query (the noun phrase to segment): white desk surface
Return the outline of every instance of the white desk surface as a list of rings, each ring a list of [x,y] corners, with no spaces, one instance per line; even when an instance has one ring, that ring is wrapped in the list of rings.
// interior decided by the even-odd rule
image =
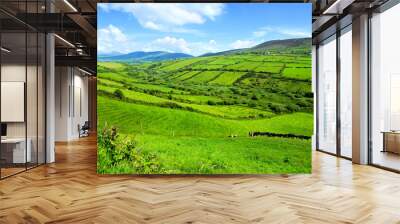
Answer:
[[[25,138],[5,138],[3,139],[2,137],[1,142],[2,143],[18,143],[25,142]],[[30,141],[29,137],[27,140]]]

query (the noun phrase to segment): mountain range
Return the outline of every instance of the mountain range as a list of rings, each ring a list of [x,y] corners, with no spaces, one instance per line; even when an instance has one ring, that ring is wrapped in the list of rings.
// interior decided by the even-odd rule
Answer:
[[[264,42],[253,47],[249,48],[237,49],[219,52],[213,53],[207,53],[200,56],[200,57],[213,56],[233,54],[237,53],[256,52],[265,52],[275,50],[281,50],[306,47],[308,49],[311,45],[311,38],[294,38],[296,39],[273,40]],[[104,55],[98,55],[98,61],[113,61],[136,62],[155,61],[172,60],[195,57],[189,54],[181,53],[173,53],[162,51],[147,52],[141,51],[137,51],[126,54],[119,54],[114,52],[110,54]]]

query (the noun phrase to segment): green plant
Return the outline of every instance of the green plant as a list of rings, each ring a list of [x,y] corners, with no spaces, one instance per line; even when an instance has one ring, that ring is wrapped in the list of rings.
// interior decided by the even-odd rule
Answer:
[[[119,136],[115,127],[109,127],[106,124],[98,135],[98,173],[107,173],[110,169],[119,172],[124,172],[127,168],[130,173],[138,173],[143,174],[160,173],[164,172],[155,154],[147,152],[142,152],[139,147],[138,147],[133,135],[125,136],[123,137]],[[119,170],[119,167],[124,168],[124,170]]]
[[[113,94],[114,94],[114,96],[120,99],[123,99],[124,98],[124,94],[120,89],[116,89]]]

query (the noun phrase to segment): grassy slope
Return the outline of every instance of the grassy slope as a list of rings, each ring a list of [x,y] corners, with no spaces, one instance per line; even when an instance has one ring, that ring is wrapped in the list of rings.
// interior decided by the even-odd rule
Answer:
[[[176,95],[172,94],[173,97],[177,99],[187,100],[192,103],[185,103],[177,101],[167,99],[139,92],[128,90],[123,89],[124,96],[137,102],[141,102],[144,104],[149,103],[156,104],[160,104],[168,102],[172,102],[178,105],[186,107],[192,108],[196,111],[212,115],[234,119],[235,118],[247,118],[250,116],[258,116],[261,114],[265,117],[270,117],[274,115],[273,113],[266,111],[240,106],[231,105],[229,106],[212,106],[204,104],[209,100],[217,102],[222,101],[218,98],[210,96],[181,95]],[[117,89],[119,89],[117,85],[115,85],[111,82],[104,82],[111,86],[99,85],[97,89],[111,94]]]
[[[308,56],[251,55],[231,55],[196,58],[190,59],[133,65],[99,62],[100,68],[109,68],[105,72],[99,71],[99,80],[113,80],[103,82],[98,88],[112,93],[116,88],[120,88],[128,98],[153,103],[173,102],[196,110],[202,113],[118,101],[104,96],[98,96],[99,129],[106,123],[117,126],[122,135],[135,135],[141,150],[155,153],[168,173],[293,173],[311,172],[311,164],[310,140],[262,137],[252,138],[248,137],[249,131],[266,131],[278,133],[290,133],[311,136],[313,118],[311,113],[294,113],[275,116],[271,111],[258,109],[246,106],[244,102],[254,95],[262,98],[256,101],[260,106],[270,102],[282,102],[283,105],[300,101],[296,97],[304,97],[296,94],[311,90],[307,84],[285,78],[309,80],[310,61]],[[229,93],[226,89],[234,86],[247,95],[237,95],[241,105],[205,105],[210,100],[221,102]],[[164,94],[172,94],[172,100],[162,97],[125,89],[127,85],[144,90],[156,90]],[[115,167],[109,169],[109,173],[131,173],[135,171],[128,167]],[[172,83],[178,83],[190,88],[184,90],[179,90],[167,87]],[[243,120],[235,120],[231,118],[253,115],[259,119]],[[198,91],[205,87],[210,88],[210,84],[214,87],[206,92],[217,93],[212,96]],[[275,117],[260,119],[257,115],[274,116]],[[270,74],[284,79],[270,78]],[[154,69],[148,73],[142,69]],[[286,94],[286,90],[292,91],[291,95]],[[230,139],[229,135],[238,135]],[[287,69],[282,69],[284,63]],[[179,99],[187,101],[178,102]],[[203,113],[216,115],[211,116]]]
[[[155,135],[137,135],[140,147],[151,152],[155,152],[159,155],[161,164],[165,164],[166,173],[196,174],[200,173],[207,174],[245,173],[249,174],[270,173],[307,173],[311,172],[311,151],[303,148],[309,148],[311,143],[309,140],[258,137],[256,138],[218,138],[212,137],[208,138],[194,137],[170,137]]]
[[[311,142],[307,140],[262,137],[256,138],[247,137],[248,131],[258,128],[263,131],[285,132],[289,129],[293,133],[310,135],[312,130],[300,129],[292,122],[297,121],[309,122],[312,117],[307,114],[301,114],[285,115],[270,119],[256,120],[249,124],[246,122],[227,120],[191,112],[126,103],[100,96],[98,96],[99,124],[100,128],[107,122],[118,127],[122,134],[135,134],[140,147],[144,150],[150,151],[157,154],[168,173],[295,173],[310,172],[310,163],[311,157],[310,150],[303,150],[310,147]],[[109,172],[121,172],[129,173],[129,169],[119,170],[115,168]],[[241,136],[235,138],[230,138],[226,136],[233,133]]]
[[[268,119],[246,120],[232,120],[220,118],[194,112],[165,108],[127,103],[101,96],[98,96],[98,103],[99,123],[100,127],[106,122],[116,126],[124,133],[144,133],[160,135],[190,136],[213,137],[226,137],[231,134],[235,134],[241,136],[248,136],[248,132],[253,131],[268,131],[278,133],[290,133],[310,136],[312,133],[312,123],[313,119],[312,115],[304,113],[297,113],[278,116]]]

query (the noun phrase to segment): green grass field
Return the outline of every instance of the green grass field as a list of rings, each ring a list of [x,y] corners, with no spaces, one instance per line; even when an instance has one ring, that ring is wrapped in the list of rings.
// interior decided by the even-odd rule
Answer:
[[[245,74],[245,72],[224,72],[218,76],[218,77],[209,83],[213,84],[230,85],[232,85],[234,82]]]
[[[313,96],[311,92],[311,62],[310,55],[304,53],[304,49],[296,49],[280,54],[275,52],[266,54],[245,53],[135,64],[112,62],[98,62],[98,118],[99,134],[98,173],[128,173],[149,174],[156,173],[179,174],[226,174],[307,173],[311,172],[311,142],[310,137],[313,131]],[[249,136],[254,132],[261,132],[284,135],[288,137]]]

